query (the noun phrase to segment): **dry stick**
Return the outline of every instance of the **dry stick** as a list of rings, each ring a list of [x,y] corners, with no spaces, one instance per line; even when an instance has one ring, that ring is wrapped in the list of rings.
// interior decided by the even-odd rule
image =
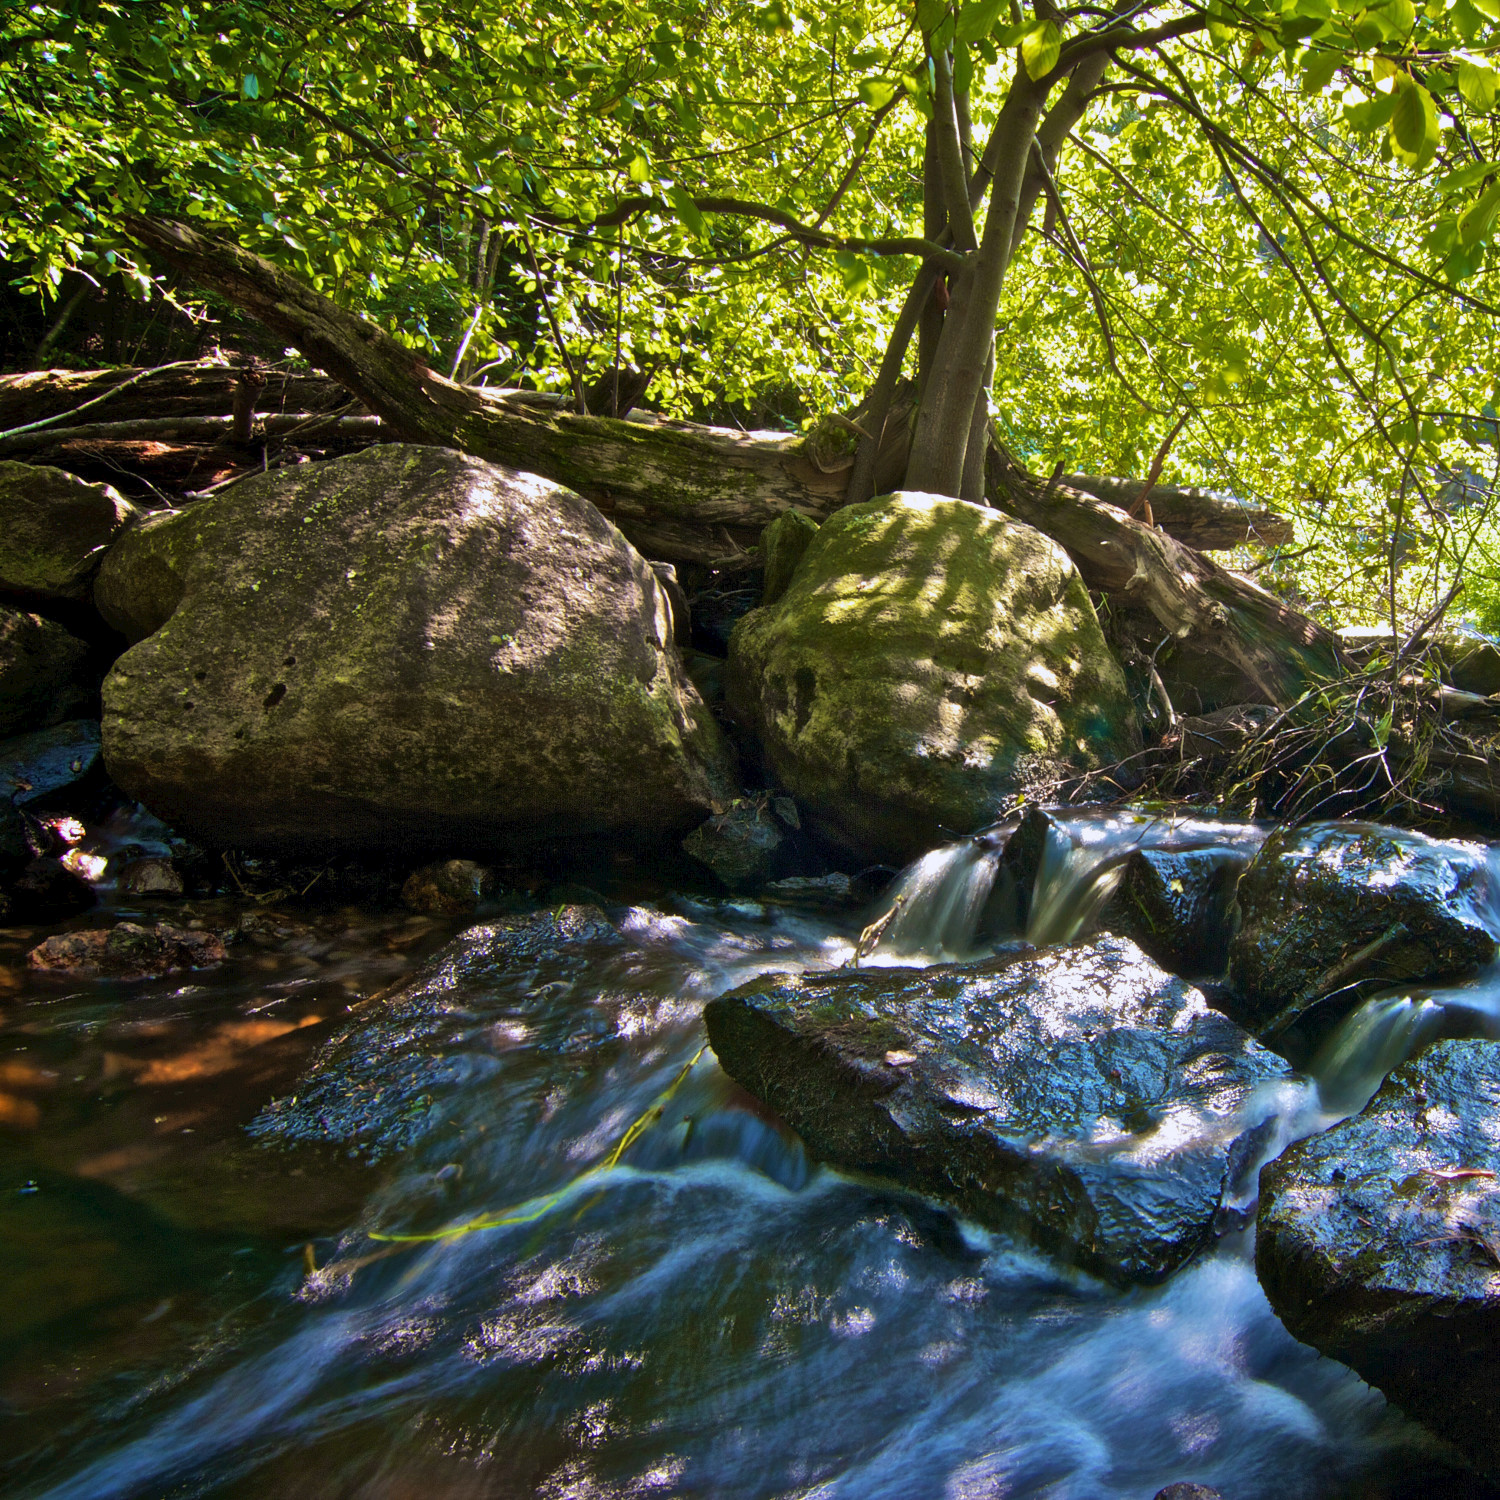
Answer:
[[[542,303],[561,358],[570,377],[579,414],[588,415],[584,390],[579,373],[575,367],[564,342],[539,267],[531,237],[527,231],[526,236],[528,253]]]
[[[1185,411],[1160,445],[1150,467],[1141,491],[1126,513],[1133,518],[1143,510],[1145,525],[1155,526],[1154,517],[1150,504],[1150,496],[1160,476],[1164,463],[1177,436],[1194,414],[1191,408]]]

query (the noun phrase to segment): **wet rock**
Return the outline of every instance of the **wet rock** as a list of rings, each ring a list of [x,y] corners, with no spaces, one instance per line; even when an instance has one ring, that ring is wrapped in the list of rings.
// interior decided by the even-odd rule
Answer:
[[[83,601],[108,545],[141,514],[133,505],[109,485],[88,483],[59,469],[0,460],[0,590],[27,600]]]
[[[1188,977],[1220,976],[1225,970],[1233,927],[1232,914],[1238,880],[1251,858],[1245,851],[1209,849],[1177,852],[1144,849],[1131,855],[1124,866],[1119,884],[1100,918],[1105,929],[1133,939],[1152,959],[1171,972]]]
[[[494,892],[496,884],[493,872],[485,866],[470,860],[451,859],[426,866],[412,873],[402,886],[401,899],[406,906],[420,912],[447,915],[466,915],[472,913],[480,903]]]
[[[1500,1115],[1500,1046],[1488,1041],[1445,1041],[1394,1071],[1363,1113],[1292,1147],[1262,1172],[1256,1259],[1259,1278],[1276,1313],[1297,1339],[1348,1365],[1414,1418],[1450,1442],[1492,1480],[1500,1479],[1500,1148],[1494,1123]]]
[[[732,764],[721,734],[679,665],[666,596],[649,566],[589,502],[558,485],[449,450],[388,444],[337,460],[250,478],[190,510],[146,522],[112,548],[94,588],[100,612],[137,643],[118,660],[105,685],[104,755],[114,781],[177,829],[203,843],[264,853],[487,850],[595,840],[643,843],[678,837],[733,796]]]
[[[518,1037],[543,1039],[556,1070],[539,1085],[534,1111],[498,1121],[487,1104],[483,1127],[495,1148],[523,1155],[535,1112],[552,1110],[605,1058],[616,1031],[607,1005],[599,1003],[600,990],[611,983],[609,964],[627,950],[624,937],[599,908],[565,906],[472,926],[449,943],[412,982],[392,997],[360,1011],[322,1051],[292,1092],[270,1103],[251,1126],[251,1135],[263,1140],[337,1142],[369,1160],[409,1149],[442,1127],[475,1096],[474,1080],[494,1075]],[[612,976],[626,994],[623,973]],[[585,1003],[566,1003],[576,993]]]
[[[906,493],[840,509],[818,530],[782,599],[742,620],[732,638],[727,689],[730,709],[758,733],[774,777],[809,811],[823,834],[864,858],[905,862],[959,833],[982,827],[1022,791],[1036,792],[1080,771],[1113,762],[1139,748],[1139,730],[1122,671],[1106,644],[1081,580],[1063,550],[1041,533],[994,510],[941,497]]]
[[[97,704],[97,678],[90,669],[88,645],[58,624],[41,616],[0,608],[0,735],[11,735],[49,725],[88,711]]]
[[[768,882],[757,892],[761,899],[774,904],[823,910],[845,910],[857,906],[870,899],[875,894],[841,871],[815,877],[794,876]]]
[[[1228,971],[1229,1007],[1234,1018],[1258,1035],[1276,1035],[1303,1018],[1325,1027],[1355,1005],[1359,982],[1388,984],[1454,978],[1493,959],[1497,946],[1488,929],[1490,892],[1484,852],[1479,846],[1434,840],[1415,833],[1353,822],[1319,824],[1273,832],[1241,877],[1237,897],[1242,925],[1230,944]],[[1306,1015],[1318,1003],[1316,1018]]]
[[[125,866],[120,879],[120,890],[123,895],[139,897],[181,897],[185,889],[183,878],[171,859],[159,857],[147,857],[129,861]]]
[[[1251,1102],[1257,1085],[1288,1077],[1288,1066],[1207,1005],[1201,992],[1162,972],[1129,941],[1105,937],[1093,943],[1006,956],[980,965],[764,977],[709,1004],[705,1012],[710,1040],[724,1070],[796,1129],[813,1155],[851,1170],[876,1174],[947,1201],[981,1223],[1034,1236],[1044,1247],[1114,1281],[1154,1281],[1167,1275],[1209,1240],[1236,1142],[1272,1107]]]
[[[158,924],[152,927],[122,921],[112,928],[62,933],[49,938],[28,953],[28,963],[36,970],[127,980],[154,978],[179,970],[205,968],[224,961],[227,956],[223,941],[216,933]]]
[[[787,836],[771,806],[756,799],[745,798],[736,800],[727,811],[708,820],[683,839],[684,851],[705,865],[732,891],[759,885],[774,873],[782,855]]]
[[[978,836],[983,841],[1003,840],[994,880],[976,931],[976,941],[984,944],[1024,935],[1029,925],[1037,879],[1042,867],[1048,843],[1054,834],[1055,825],[1052,819],[1038,807],[1032,806],[1025,810],[1016,826],[1008,832],[1004,827]]]
[[[0,794],[20,806],[41,802],[56,795],[74,789],[101,771],[101,731],[97,719],[73,720],[0,741]]]
[[[65,867],[59,858],[44,855],[29,862],[6,893],[8,904],[6,919],[13,922],[51,922],[91,908],[96,904],[97,896],[91,885],[82,877]]]
[[[817,522],[797,511],[787,511],[769,524],[761,534],[759,545],[764,562],[764,586],[762,602],[766,605],[773,604],[785,594],[797,567],[819,528]]]
[[[1192,1482],[1176,1482],[1159,1490],[1153,1500],[1224,1500],[1221,1492],[1208,1486]]]

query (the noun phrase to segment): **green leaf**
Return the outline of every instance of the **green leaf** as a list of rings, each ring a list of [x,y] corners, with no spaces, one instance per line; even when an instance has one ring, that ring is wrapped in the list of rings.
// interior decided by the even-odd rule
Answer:
[[[1435,104],[1427,89],[1413,80],[1404,78],[1398,84],[1390,124],[1390,142],[1393,154],[1406,165],[1415,167],[1425,165],[1435,152],[1440,139],[1440,134]]]
[[[917,14],[918,24],[924,33],[931,33],[940,25],[948,10],[947,0],[917,0]]]
[[[643,155],[637,154],[631,160],[628,167],[628,174],[629,180],[635,183],[645,183],[650,177],[650,165],[648,161]]]
[[[260,95],[260,87],[257,75],[253,73],[246,73],[242,80],[241,93],[246,99],[257,100]]]
[[[666,189],[667,197],[678,219],[697,237],[706,242],[709,238],[708,226],[703,214],[697,207],[691,195],[675,183]]]
[[[994,30],[998,22],[1004,0],[968,0],[959,15],[956,32],[957,40],[964,42],[973,42],[989,36]]]
[[[1489,175],[1497,170],[1497,164],[1481,161],[1472,163],[1449,174],[1438,180],[1435,186],[1438,192],[1445,195],[1450,195],[1477,185]]]
[[[871,284],[870,267],[866,258],[854,252],[842,251],[836,253],[835,258],[846,292],[855,296],[863,296],[869,292]]]
[[[1496,95],[1496,74],[1488,66],[1461,58],[1457,65],[1458,87],[1464,99],[1475,109],[1482,112],[1489,112],[1494,106]]]
[[[1061,34],[1056,22],[1045,20],[1031,26],[1021,40],[1021,51],[1022,61],[1028,75],[1034,81],[1045,77],[1056,66],[1060,52]]]
[[[1460,217],[1458,229],[1460,243],[1465,250],[1471,250],[1484,239],[1488,238],[1500,209],[1500,182],[1486,189]]]
[[[1491,21],[1500,22],[1500,0],[1467,0],[1470,5]]]
[[[1342,53],[1331,51],[1310,53],[1304,65],[1301,84],[1303,92],[1310,95],[1322,93],[1330,84],[1336,71],[1344,59]]]
[[[886,79],[873,77],[861,80],[857,86],[857,92],[860,99],[867,106],[878,109],[888,104],[897,92],[897,85]]]

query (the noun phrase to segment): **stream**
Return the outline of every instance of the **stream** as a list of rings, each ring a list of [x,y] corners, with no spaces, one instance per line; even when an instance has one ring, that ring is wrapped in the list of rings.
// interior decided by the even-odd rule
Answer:
[[[1474,1495],[1428,1439],[1348,1370],[1290,1339],[1255,1281],[1251,1230],[1229,1235],[1161,1286],[1118,1291],[912,1196],[822,1168],[703,1052],[702,1005],[758,974],[842,965],[875,912],[830,913],[618,884],[590,892],[542,893],[575,914],[517,930],[499,961],[460,921],[310,903],[187,902],[153,907],[150,916],[240,927],[221,968],[128,985],[28,972],[24,954],[52,929],[0,931],[0,1491],[19,1500],[205,1496],[452,1500],[474,1497],[1038,1497],[1145,1500],[1176,1479],[1216,1486],[1230,1499]],[[1500,969],[1457,986],[1377,995],[1344,1020],[1277,1104],[1281,1145],[1361,1108],[1386,1071],[1442,1029],[1500,1036]],[[1031,899],[1030,939],[1068,942],[1096,923],[1124,854],[1137,847],[1254,849],[1267,830],[1243,823],[1062,813]],[[1001,840],[972,839],[932,853],[904,872],[876,912],[903,898],[871,962],[910,965],[976,957]],[[103,859],[127,841],[151,849],[150,820],[122,815],[78,846]],[[106,915],[145,914],[100,879]]]

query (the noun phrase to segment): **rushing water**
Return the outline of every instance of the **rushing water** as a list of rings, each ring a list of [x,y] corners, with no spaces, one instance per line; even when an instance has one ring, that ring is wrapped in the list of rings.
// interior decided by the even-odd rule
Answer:
[[[1232,1499],[1441,1494],[1444,1470],[1417,1433],[1349,1372],[1292,1341],[1271,1314],[1255,1280],[1247,1234],[1231,1237],[1161,1287],[1120,1293],[955,1220],[937,1206],[820,1168],[701,1052],[703,1003],[761,971],[830,967],[848,959],[870,912],[842,920],[741,902],[623,891],[607,908],[619,935],[498,964],[476,963],[453,923],[351,910],[262,909],[222,970],[131,986],[26,977],[22,955],[37,933],[6,933],[0,1021],[0,1491],[20,1497],[467,1497],[492,1496],[1147,1497],[1177,1478],[1217,1485]],[[1372,1000],[1327,1042],[1313,1084],[1283,1090],[1281,1141],[1356,1109],[1381,1072],[1436,1030],[1451,1006],[1500,1017],[1500,973],[1455,989]],[[1030,906],[1033,940],[1071,939],[1095,920],[1125,852],[1137,846],[1253,848],[1261,829],[1130,816],[1067,819],[1055,836]],[[915,963],[978,952],[1001,838],[939,850],[905,873],[877,961]],[[599,1166],[643,1116],[648,1126],[615,1166]],[[96,852],[140,829],[103,830]],[[438,1241],[376,1239],[451,1231]]]

